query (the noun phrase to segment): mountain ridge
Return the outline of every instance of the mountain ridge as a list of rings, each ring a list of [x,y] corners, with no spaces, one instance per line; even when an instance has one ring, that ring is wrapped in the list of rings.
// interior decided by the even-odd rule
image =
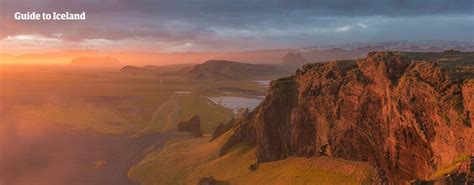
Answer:
[[[243,63],[234,61],[222,60],[210,60],[200,64],[196,65],[187,71],[186,73],[190,79],[203,80],[238,80],[261,79],[270,79],[287,75],[290,74],[286,71],[282,70],[276,66],[260,64],[255,64]]]

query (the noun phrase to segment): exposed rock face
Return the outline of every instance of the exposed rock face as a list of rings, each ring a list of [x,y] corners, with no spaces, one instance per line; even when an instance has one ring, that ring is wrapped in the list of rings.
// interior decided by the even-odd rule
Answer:
[[[412,184],[432,184],[455,185],[470,185],[474,184],[474,156],[461,156],[454,161],[454,163],[450,164],[448,168],[443,168],[443,173],[436,173],[428,180],[417,180]]]
[[[202,135],[202,130],[200,124],[200,117],[197,115],[186,121],[180,121],[182,122],[178,123],[177,128],[178,131],[187,131],[191,133],[195,137],[201,137]]]
[[[247,112],[238,119],[237,118],[233,124],[234,126],[232,130],[230,130],[234,132],[231,138],[224,144],[220,150],[220,156],[227,154],[232,147],[240,143],[247,143],[252,145],[255,144],[255,124],[253,124],[256,117],[256,111],[253,111],[249,113]],[[259,109],[259,107],[256,107],[255,110]]]
[[[213,133],[211,141],[212,141],[220,136],[232,128],[235,121],[235,119],[230,120],[227,124],[222,123],[221,122],[218,126],[214,131],[214,133]]]
[[[204,177],[200,178],[198,182],[197,181],[197,185],[227,185],[230,184],[224,181],[216,180],[214,177],[210,176],[208,177]]]
[[[351,160],[366,161],[379,169],[380,179],[385,182],[394,183],[410,182],[416,179],[428,179],[439,167],[450,164],[459,155],[474,155],[474,130],[471,126],[474,122],[474,53],[408,53],[372,52],[364,59],[329,62],[305,65],[303,69],[293,76],[272,82],[268,95],[261,105],[234,126],[234,135],[222,149],[221,154],[236,143],[247,141],[256,145],[258,162],[265,162],[279,160],[292,156],[312,156],[327,155]]]

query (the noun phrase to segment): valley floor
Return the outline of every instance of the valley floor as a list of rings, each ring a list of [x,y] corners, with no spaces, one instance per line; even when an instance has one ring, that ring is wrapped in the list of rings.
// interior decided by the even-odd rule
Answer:
[[[229,96],[255,98],[265,93],[265,88],[255,82],[195,82],[177,78],[167,79],[158,79],[152,76],[138,76],[122,74],[116,71],[108,71],[77,69],[64,66],[0,66],[0,184],[17,185],[42,184],[60,185],[65,184],[138,184],[127,178],[128,169],[141,160],[147,150],[157,150],[171,139],[187,137],[185,133],[176,133],[176,123],[199,114],[203,123],[202,128],[205,133],[211,133],[222,122],[228,121],[235,111],[212,102],[208,97],[222,97]]]

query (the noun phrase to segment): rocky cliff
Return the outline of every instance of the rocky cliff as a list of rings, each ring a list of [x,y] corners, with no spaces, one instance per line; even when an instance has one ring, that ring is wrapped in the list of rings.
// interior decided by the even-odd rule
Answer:
[[[188,120],[186,121],[182,121],[178,123],[177,128],[178,131],[186,131],[191,133],[195,138],[200,137],[202,136],[202,132],[200,118],[197,114],[196,116],[194,116]]]
[[[380,180],[391,183],[412,182],[417,179],[429,180],[443,168],[453,163],[456,159],[474,154],[474,78],[474,53],[420,53],[372,52],[364,59],[327,62],[306,65],[293,76],[273,81],[266,98],[255,110],[236,122],[233,131],[233,135],[220,151],[224,155],[228,149],[239,142],[249,142],[257,147],[257,159],[259,163],[280,160],[292,156],[319,156],[324,155],[356,161],[367,161],[379,170]]]

